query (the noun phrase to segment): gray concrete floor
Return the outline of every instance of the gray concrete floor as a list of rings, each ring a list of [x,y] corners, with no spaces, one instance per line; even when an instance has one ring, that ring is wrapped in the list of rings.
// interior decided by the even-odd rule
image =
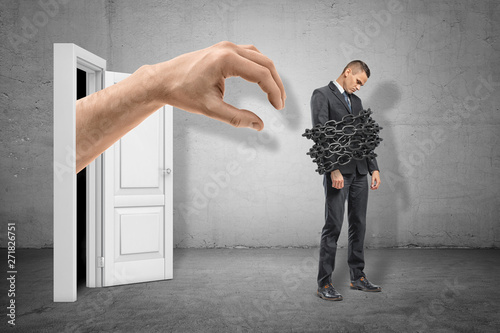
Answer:
[[[78,301],[74,303],[52,303],[52,250],[17,249],[18,279],[16,283],[16,325],[14,329],[6,324],[7,286],[3,278],[0,293],[2,297],[2,331],[37,332],[468,332],[500,332],[500,292],[500,250],[438,249],[382,249],[366,251],[366,272],[369,279],[383,287],[383,293],[366,293],[348,289],[349,280],[345,249],[339,249],[337,267],[333,277],[335,286],[344,295],[344,301],[336,302],[324,301],[316,297],[317,249],[178,249],[174,251],[174,280],[94,289],[79,286]]]

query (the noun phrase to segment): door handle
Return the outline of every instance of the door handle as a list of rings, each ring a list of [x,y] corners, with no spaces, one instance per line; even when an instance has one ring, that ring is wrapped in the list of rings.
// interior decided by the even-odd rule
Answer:
[[[163,170],[163,174],[171,174],[172,170],[169,168]]]

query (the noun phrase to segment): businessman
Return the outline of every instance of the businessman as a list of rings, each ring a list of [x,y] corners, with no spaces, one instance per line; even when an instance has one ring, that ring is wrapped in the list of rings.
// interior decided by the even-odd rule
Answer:
[[[379,168],[376,159],[365,158],[361,160],[351,160],[348,164],[336,166],[331,172],[326,172],[324,176],[325,206],[325,222],[321,236],[317,295],[322,299],[334,301],[339,301],[343,299],[342,295],[333,287],[331,276],[334,269],[337,244],[343,222],[346,199],[348,202],[348,264],[350,268],[350,288],[370,292],[380,292],[382,288],[371,283],[364,274],[364,242],[366,226],[366,217],[368,194],[368,184],[367,173],[371,174],[371,189],[376,190],[380,184]],[[360,89],[367,81],[370,76],[370,69],[365,63],[359,60],[354,60],[347,65],[336,81],[330,82],[327,86],[314,90],[311,100],[312,125],[323,124],[330,120],[341,121],[342,117],[348,114],[358,115],[363,108],[361,100],[354,93]],[[331,156],[329,161],[336,162],[335,157]]]

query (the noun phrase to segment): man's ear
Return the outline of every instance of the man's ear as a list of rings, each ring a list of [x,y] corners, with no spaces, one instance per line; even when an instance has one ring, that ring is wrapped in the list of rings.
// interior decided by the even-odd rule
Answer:
[[[351,68],[347,68],[344,73],[345,78],[346,77],[350,74],[351,74],[352,71]]]

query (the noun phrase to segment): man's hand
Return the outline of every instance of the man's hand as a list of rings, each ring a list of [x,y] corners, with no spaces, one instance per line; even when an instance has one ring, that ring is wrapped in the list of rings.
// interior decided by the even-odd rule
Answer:
[[[229,42],[222,42],[205,49],[185,54],[168,61],[154,65],[144,65],[129,77],[112,86],[78,100],[76,104],[76,172],[80,171],[120,138],[165,104],[169,104],[187,111],[204,115],[230,124],[236,127],[246,127],[261,131],[264,125],[261,119],[251,111],[238,109],[224,102],[225,79],[232,76],[239,76],[251,82],[257,83],[268,96],[270,103],[277,109],[284,109],[286,96],[283,84],[272,61],[261,53],[253,45],[243,45],[239,46]]]
[[[237,127],[248,127],[259,131],[263,129],[264,125],[261,119],[251,111],[239,109],[223,101],[225,86],[225,78],[239,76],[248,81],[258,83],[262,90],[267,93],[269,102],[277,109],[284,109],[286,96],[283,84],[273,62],[252,45],[238,45],[228,42],[221,42],[208,48],[182,55],[167,62],[153,65],[153,70],[159,79],[154,98],[157,98],[168,104],[193,113],[203,114],[207,116],[227,123]]]
[[[377,170],[372,172],[371,185],[370,189],[374,190],[378,189],[380,184],[381,184],[379,171]]]
[[[338,169],[331,172],[332,187],[333,187],[337,189],[342,189],[344,186],[344,180],[343,176],[340,171]]]

